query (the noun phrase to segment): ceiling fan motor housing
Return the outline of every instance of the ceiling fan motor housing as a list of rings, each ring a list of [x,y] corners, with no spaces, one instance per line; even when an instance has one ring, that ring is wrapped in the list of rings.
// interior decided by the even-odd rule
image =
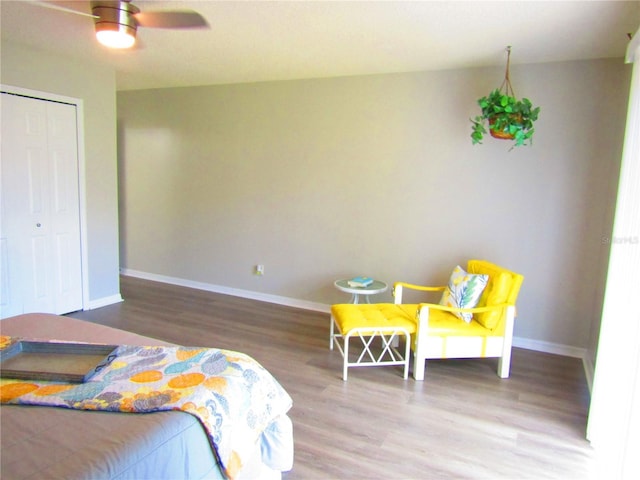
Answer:
[[[92,14],[97,18],[94,18],[95,26],[97,34],[101,32],[116,32],[128,35],[135,39],[137,26],[135,15],[141,11],[128,1],[91,1]]]

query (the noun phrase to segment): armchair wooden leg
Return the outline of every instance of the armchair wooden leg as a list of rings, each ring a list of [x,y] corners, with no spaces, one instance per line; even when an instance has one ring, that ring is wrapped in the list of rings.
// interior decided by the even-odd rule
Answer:
[[[333,350],[334,336],[334,321],[335,323],[333,316],[330,316],[330,350]]]
[[[349,354],[349,349],[350,337],[348,334],[343,337],[344,341],[343,372],[343,381],[347,381],[348,372]]]
[[[500,378],[508,378],[510,373],[510,368],[512,349],[512,342],[515,313],[515,306],[508,306],[506,314],[506,321],[505,332],[502,349],[502,355],[499,360],[497,373]]]
[[[500,357],[498,363],[498,368],[497,373],[500,378],[509,378],[510,373],[510,369],[511,351],[504,353],[503,357]]]

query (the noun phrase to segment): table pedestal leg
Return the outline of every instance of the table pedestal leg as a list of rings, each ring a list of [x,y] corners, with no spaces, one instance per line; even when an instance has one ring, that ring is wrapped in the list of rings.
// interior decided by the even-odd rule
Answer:
[[[355,304],[359,304],[360,302],[359,298],[359,294],[355,293],[353,295],[352,293],[351,303]],[[364,295],[364,303],[370,304],[369,295]]]

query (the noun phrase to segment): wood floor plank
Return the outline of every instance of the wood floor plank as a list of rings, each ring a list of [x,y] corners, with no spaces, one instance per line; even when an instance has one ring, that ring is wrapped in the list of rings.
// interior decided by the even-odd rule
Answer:
[[[284,476],[286,480],[314,479],[533,479],[582,480],[591,477],[594,454],[585,436],[589,394],[581,362],[577,359],[519,349],[513,351],[511,377],[505,380],[496,376],[496,359],[476,359],[433,361],[428,363],[424,382],[402,379],[402,367],[366,368],[350,369],[348,382],[342,381],[342,360],[338,350],[330,351],[328,347],[329,323],[325,314],[122,276],[123,303],[85,312],[76,312],[71,316],[180,344],[216,347],[244,352],[255,358],[273,374],[294,399],[290,415],[294,423],[295,461],[293,470]]]

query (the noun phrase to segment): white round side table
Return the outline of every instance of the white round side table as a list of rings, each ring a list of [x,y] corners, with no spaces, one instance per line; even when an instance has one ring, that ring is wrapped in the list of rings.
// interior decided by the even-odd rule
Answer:
[[[372,284],[366,287],[352,287],[348,285],[349,279],[341,279],[335,281],[334,284],[336,288],[344,292],[352,294],[351,303],[357,304],[360,303],[359,295],[363,295],[365,303],[370,303],[369,298],[370,295],[381,293],[385,292],[388,288],[388,286],[384,281],[374,280]]]

